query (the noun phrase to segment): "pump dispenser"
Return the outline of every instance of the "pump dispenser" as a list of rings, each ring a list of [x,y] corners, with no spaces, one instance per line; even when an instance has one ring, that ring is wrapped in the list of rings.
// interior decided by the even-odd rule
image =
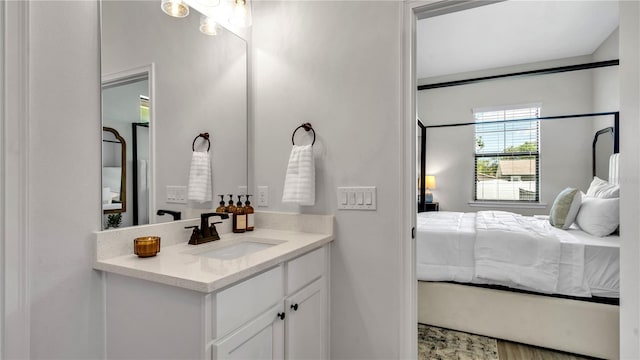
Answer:
[[[246,230],[249,231],[253,231],[254,229],[254,209],[251,205],[249,198],[251,195],[247,194],[244,208],[247,219],[247,223]]]
[[[226,213],[226,208],[224,199],[224,195],[218,195],[221,199],[221,200],[218,207],[216,209],[216,213]]]
[[[244,208],[242,205],[241,199],[242,195],[238,195],[238,201],[235,208],[235,211],[233,215],[233,233],[243,233],[246,231],[247,223],[247,219]]]
[[[233,200],[233,196],[232,194],[228,194],[228,195],[230,198],[228,204],[226,208],[226,212],[230,214],[234,214],[236,210],[236,206],[234,204]]]

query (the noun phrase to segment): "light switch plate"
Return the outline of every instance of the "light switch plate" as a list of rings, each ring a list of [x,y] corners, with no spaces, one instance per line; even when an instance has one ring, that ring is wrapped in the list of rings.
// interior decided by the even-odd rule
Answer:
[[[359,187],[337,187],[337,201],[339,210],[377,210],[377,202],[376,187],[372,186],[363,186]]]
[[[258,186],[257,189],[257,194],[256,205],[259,207],[267,207],[269,201],[268,186]]]
[[[168,185],[166,188],[166,202],[168,203],[187,204],[187,187],[185,186]]]

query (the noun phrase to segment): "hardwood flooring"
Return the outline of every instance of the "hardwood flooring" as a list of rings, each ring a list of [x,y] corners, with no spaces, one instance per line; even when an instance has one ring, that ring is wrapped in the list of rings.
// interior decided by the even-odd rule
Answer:
[[[586,357],[578,355],[551,350],[502,340],[497,340],[499,360],[592,360],[595,358]]]

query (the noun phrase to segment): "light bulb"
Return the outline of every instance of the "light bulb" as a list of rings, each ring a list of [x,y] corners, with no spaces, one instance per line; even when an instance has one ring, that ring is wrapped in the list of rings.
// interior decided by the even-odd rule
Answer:
[[[217,35],[220,28],[218,24],[210,17],[203,15],[202,15],[200,19],[200,26],[199,28],[202,33],[208,35],[213,36]]]
[[[249,27],[250,23],[249,5],[247,4],[247,0],[233,0],[234,2],[233,8],[233,12],[230,18],[229,17],[229,22],[234,25],[242,27]]]
[[[186,17],[189,13],[189,7],[184,1],[180,0],[162,0],[161,7],[164,13],[170,16],[175,17],[181,18]]]

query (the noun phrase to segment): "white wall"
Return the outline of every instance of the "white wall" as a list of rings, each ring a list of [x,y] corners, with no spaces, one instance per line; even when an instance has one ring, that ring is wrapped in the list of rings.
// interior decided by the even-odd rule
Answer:
[[[28,267],[30,319],[30,358],[86,359],[99,357],[102,351],[103,327],[103,296],[99,273],[92,270],[93,248],[93,231],[100,229],[101,198],[98,192],[100,188],[100,118],[98,4],[92,1],[74,2],[30,2],[29,29],[29,96],[28,203]]]
[[[399,337],[401,318],[401,215],[401,153],[400,132],[402,128],[401,64],[402,44],[402,3],[390,1],[355,2],[262,1],[253,3],[253,47],[255,126],[255,149],[254,154],[255,185],[268,185],[270,190],[270,210],[336,215],[336,241],[332,244],[331,285],[331,330],[332,358],[391,359],[399,357]],[[282,190],[291,144],[291,133],[300,123],[312,122],[317,135],[315,147],[316,165],[316,206],[301,208],[281,203]],[[377,187],[378,211],[337,211],[336,186],[372,185]]]
[[[621,295],[620,322],[621,352],[621,359],[640,359],[640,295],[639,291],[640,277],[640,226],[638,219],[640,212],[640,165],[638,161],[640,152],[640,120],[640,3],[636,1],[620,1],[620,95],[621,131],[620,138],[621,154],[620,158],[621,194],[621,273],[620,277]]]
[[[102,27],[102,74],[109,74],[155,63],[155,100],[155,115],[151,126],[155,126],[155,191],[156,209],[186,210],[187,206],[178,204],[166,203],[166,185],[187,185],[193,140],[201,132],[210,132],[213,178],[213,194],[237,194],[238,186],[246,186],[247,178],[246,160],[247,156],[246,132],[247,116],[247,96],[246,43],[225,30],[216,37],[206,36],[198,31],[200,15],[192,8],[191,15],[183,19],[172,18],[163,14],[157,1],[105,1],[102,5],[103,20]],[[188,207],[210,209],[217,207],[218,201],[214,195],[213,201],[202,204],[190,202]],[[196,149],[202,151],[207,147],[200,138]],[[169,221],[171,217],[163,216],[157,221]]]
[[[592,111],[592,75],[590,71],[576,71],[549,75],[506,79],[452,87],[419,91],[417,96],[419,117],[425,125],[453,124],[473,121],[472,109],[491,106],[542,103],[542,116],[588,113]],[[527,214],[547,213],[557,194],[563,189],[570,186],[586,191],[591,177],[591,146],[593,135],[592,118],[579,118],[555,121],[541,121],[540,134],[540,159],[541,203],[548,204],[547,208],[526,209],[510,208],[506,210]],[[427,173],[437,176],[437,189],[433,191],[435,201],[440,201],[440,210],[459,211],[478,211],[486,208],[471,207],[468,203],[473,199],[474,135],[475,128],[471,126],[427,129]]]

